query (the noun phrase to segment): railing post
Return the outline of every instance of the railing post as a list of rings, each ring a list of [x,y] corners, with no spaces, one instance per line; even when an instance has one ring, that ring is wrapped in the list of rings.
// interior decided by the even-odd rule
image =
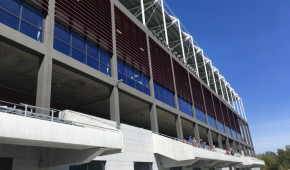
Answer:
[[[24,114],[26,118],[27,116],[27,105],[25,103],[25,111]]]
[[[54,115],[54,111],[52,109],[51,111],[52,115],[51,116],[51,121],[53,122]]]

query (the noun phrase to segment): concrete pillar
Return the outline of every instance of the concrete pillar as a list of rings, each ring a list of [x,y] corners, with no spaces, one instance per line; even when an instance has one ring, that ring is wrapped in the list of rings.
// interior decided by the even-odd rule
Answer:
[[[229,139],[230,138],[226,137],[226,146],[227,150],[230,150],[230,146]]]
[[[221,141],[221,136],[222,135],[218,134],[218,139],[217,137],[218,141],[218,147],[221,149],[223,149],[222,140]]]
[[[37,85],[36,102],[36,106],[38,107],[50,109],[51,97],[51,91],[52,71],[52,59],[49,55],[45,55],[41,60],[40,58],[40,65],[38,71]],[[38,109],[36,109],[36,112],[39,113],[48,115],[50,114],[48,110]]]
[[[200,139],[199,131],[198,128],[198,124],[197,123],[193,123],[194,133],[194,135],[197,141],[201,140]]]
[[[175,117],[175,121],[177,134],[177,138],[181,140],[185,139],[183,137],[183,133],[182,128],[181,119],[180,115],[176,115]]]
[[[193,93],[191,85],[190,77],[190,73],[188,71],[188,76],[190,91],[192,103],[191,107],[192,109],[192,115],[196,120],[195,108],[194,104]]]
[[[151,130],[158,133],[159,131],[158,124],[157,113],[156,104],[154,103],[149,105],[150,112],[150,116]],[[149,66],[150,74],[149,86],[150,90],[150,96],[153,98],[155,98],[154,87],[153,75],[152,71],[151,58],[150,49],[149,40],[149,36],[147,35],[146,37],[148,53]]]
[[[250,145],[253,147],[254,147],[252,140],[251,134],[249,128],[249,127],[246,123],[245,127],[247,132],[248,132]]]
[[[207,129],[207,134],[209,147],[212,148],[213,148],[213,143],[211,131],[210,129]]]
[[[234,142],[233,140],[232,147],[235,152],[237,152],[237,148],[235,140]]]
[[[242,134],[244,139],[243,142],[247,143],[247,139],[244,128],[243,127],[243,123],[240,119],[239,121],[239,124],[242,130]]]
[[[113,49],[113,53],[111,61],[111,74],[114,79],[115,79],[116,83],[116,85],[115,86],[110,88],[110,119],[116,122],[119,127],[120,123],[120,119],[119,100],[119,96],[117,82],[118,84],[118,75],[117,62],[116,43],[115,24],[114,5],[113,1],[111,1],[111,9],[112,27],[112,35]]]
[[[154,133],[155,132],[159,133],[158,122],[157,116],[157,112],[156,105],[154,104],[150,104],[149,108],[150,110],[150,117],[151,129]]]
[[[37,83],[36,102],[36,106],[38,107],[50,109],[51,97],[51,90],[52,68],[52,59],[50,55],[50,52],[52,48],[53,50],[54,29],[54,22],[55,4],[55,0],[50,0],[49,3],[48,14],[44,22],[44,35],[43,42],[46,46],[47,48],[45,56],[39,59],[39,65]],[[49,115],[49,111],[47,111],[40,109],[36,109],[36,112]]]

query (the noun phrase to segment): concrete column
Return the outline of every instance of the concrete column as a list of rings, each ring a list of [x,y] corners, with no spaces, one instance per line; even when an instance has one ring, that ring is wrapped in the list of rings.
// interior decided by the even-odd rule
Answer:
[[[193,97],[193,93],[191,85],[190,77],[190,73],[188,71],[188,76],[190,91],[192,103],[191,107],[192,109],[192,114],[195,119],[196,119],[195,109]]]
[[[251,134],[249,128],[249,126],[247,125],[245,125],[246,131],[248,132],[250,144],[253,148],[254,146],[252,140]]]
[[[110,88],[110,119],[116,122],[119,127],[120,123],[120,115],[119,104],[119,100],[118,85],[117,87],[118,81],[118,76],[117,61],[116,42],[115,25],[114,6],[114,1],[111,1],[111,9],[112,27],[112,35],[113,49],[113,53],[111,61],[111,74],[114,79],[115,79],[116,83],[116,85],[115,86]]]
[[[226,137],[226,146],[227,150],[230,150],[230,146],[229,139],[230,138]]]
[[[50,109],[51,95],[51,90],[52,72],[52,59],[49,55],[45,55],[41,60],[40,58],[40,65],[38,71],[37,85],[36,102],[36,106],[38,107]],[[36,112],[43,114],[49,115],[49,111],[41,109],[37,109]]]
[[[243,142],[247,143],[247,138],[245,134],[245,131],[243,127],[243,123],[240,119],[239,122],[239,124],[242,130],[242,133],[244,140]]]
[[[39,65],[37,83],[36,102],[36,106],[38,107],[50,109],[51,97],[51,90],[52,68],[52,58],[50,54],[51,49],[53,49],[54,29],[54,22],[55,4],[55,0],[50,0],[49,3],[49,7],[48,14],[44,22],[44,35],[43,42],[46,46],[47,48],[45,56],[39,59]],[[49,115],[49,111],[42,110],[40,109],[36,109],[36,112]]]
[[[207,134],[209,147],[212,148],[213,148],[213,143],[211,131],[210,129],[207,129]]]
[[[158,123],[157,115],[157,111],[155,101],[154,103],[149,105],[150,112],[150,116],[151,130],[154,132],[159,132]],[[146,36],[147,44],[149,65],[150,75],[149,87],[150,89],[150,96],[154,99],[155,99],[154,86],[153,75],[152,70],[151,59],[150,48],[149,41],[149,37],[148,35]]]
[[[222,135],[218,134],[218,139],[217,137],[218,141],[218,147],[221,149],[223,149],[222,140],[221,141],[221,136]]]
[[[176,115],[175,117],[175,121],[177,134],[178,139],[183,140],[184,138],[183,137],[183,133],[182,128],[181,119],[180,115]]]
[[[251,145],[250,140],[247,129],[246,128],[246,124],[245,126],[244,122],[242,122],[242,128],[244,129],[246,136],[247,140],[247,144],[250,145],[250,143]]]
[[[159,133],[158,122],[157,113],[156,104],[150,104],[149,108],[150,110],[150,117],[151,129],[154,133],[155,132]]]
[[[194,135],[197,141],[201,140],[200,139],[199,131],[198,128],[198,124],[197,123],[193,123],[194,133]]]
[[[237,151],[237,148],[236,143],[237,142],[233,141],[232,147],[235,152]]]

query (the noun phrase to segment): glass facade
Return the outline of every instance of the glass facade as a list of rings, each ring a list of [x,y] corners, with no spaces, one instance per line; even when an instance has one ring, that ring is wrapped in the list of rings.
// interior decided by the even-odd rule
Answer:
[[[219,131],[224,132],[224,131],[223,122],[222,124],[219,120],[218,122],[218,127]]]
[[[202,122],[206,123],[205,113],[197,108],[195,106],[195,110],[196,118]]]
[[[42,42],[43,30],[43,15],[39,12],[16,0],[0,0],[0,22],[36,40],[40,42]]]
[[[241,135],[242,134],[238,133],[237,132],[238,140],[242,141]]]
[[[158,84],[159,83],[154,82],[154,86],[155,98],[160,101],[165,103],[170,106],[175,107],[174,100],[174,93],[169,91],[163,87]]]
[[[73,165],[69,167],[69,170],[104,170],[105,168],[105,161],[92,161],[89,163],[77,165]]]
[[[57,24],[55,25],[54,38],[54,49],[55,49],[91,67],[102,72],[103,73],[109,76],[111,75],[111,67],[110,69],[111,63],[111,54],[108,53],[101,50],[97,47],[88,42],[83,38],[81,38],[73,33],[67,29],[64,28]]]
[[[144,93],[148,95],[150,95],[149,84],[149,79],[147,76],[140,73],[135,70],[134,70],[130,67],[119,61],[118,62],[118,78],[119,80],[123,80],[123,84],[124,83]]]
[[[152,163],[151,163],[147,162],[149,163],[145,162],[134,162],[134,170],[152,170]]]
[[[225,126],[226,130],[226,132],[229,136],[233,136],[231,134],[231,129],[227,126]]]
[[[208,121],[210,126],[214,128],[218,128],[216,126],[215,118],[212,117],[208,115]]]
[[[192,107],[190,103],[178,97],[178,100],[179,110],[185,113],[190,116],[194,116],[192,114]]]
[[[233,130],[232,131],[233,137],[237,139],[239,139],[237,137],[237,133]]]

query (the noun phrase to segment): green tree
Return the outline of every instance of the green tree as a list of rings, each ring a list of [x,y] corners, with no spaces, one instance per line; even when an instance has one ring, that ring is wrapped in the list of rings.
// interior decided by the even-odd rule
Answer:
[[[277,150],[277,154],[273,152],[269,152],[269,151],[262,154],[257,155],[257,158],[262,160],[265,162],[265,166],[261,167],[262,170],[286,170],[290,169],[290,145],[287,145],[285,148],[285,150],[281,149],[279,149]]]

